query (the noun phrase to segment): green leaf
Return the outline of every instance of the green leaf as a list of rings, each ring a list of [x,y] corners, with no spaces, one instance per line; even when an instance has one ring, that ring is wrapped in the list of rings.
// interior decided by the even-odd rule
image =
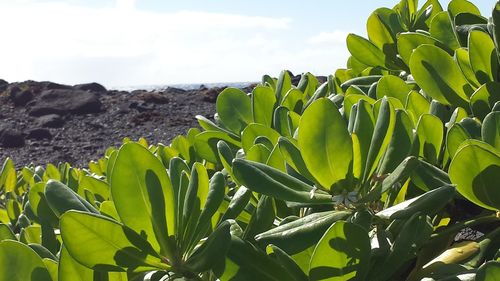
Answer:
[[[42,259],[30,248],[28,246],[16,241],[10,240],[7,240],[0,242],[0,267],[2,271],[0,275],[0,281],[53,281]]]
[[[290,72],[287,70],[283,70],[280,74],[279,78],[277,82],[276,91],[276,99],[278,103],[282,103],[281,102],[285,95],[292,87]]]
[[[233,147],[241,147],[241,142],[227,133],[218,131],[205,131],[195,136],[195,149],[197,154],[204,159],[212,163],[218,163],[218,157],[217,142],[223,140],[229,145]]]
[[[13,163],[12,159],[7,157],[4,162],[0,171],[0,190],[1,192],[4,188],[4,184],[6,183],[7,177],[10,171],[11,170],[15,170],[14,161]]]
[[[272,123],[274,109],[276,101],[276,97],[272,88],[263,86],[256,86],[252,92],[251,101],[253,118],[253,122],[261,124],[267,127],[271,127]]]
[[[345,220],[353,212],[349,211],[325,211],[311,214],[287,223],[284,222],[277,227],[262,233],[255,236],[255,240],[261,245],[273,244],[279,247],[289,254],[293,255],[301,252],[316,244],[320,239],[328,228],[335,222],[341,220]]]
[[[476,77],[475,73],[470,63],[470,59],[469,50],[465,48],[460,48],[455,50],[455,53],[454,58],[457,63],[459,66],[463,74],[471,85],[475,88],[479,88],[480,84]]]
[[[443,104],[448,105],[459,106],[464,108],[468,108],[468,98],[472,93],[472,89],[463,75],[457,64],[450,55],[443,50],[435,46],[429,45],[422,45],[415,50],[410,59],[410,68],[415,80],[418,84],[427,94]]]
[[[448,131],[446,139],[446,148],[448,153],[451,158],[453,158],[461,144],[466,140],[472,138],[470,135],[463,127],[460,123],[455,123]]]
[[[416,129],[418,134],[420,145],[419,155],[423,157],[426,161],[432,164],[437,165],[440,157],[441,149],[444,137],[444,126],[440,119],[433,115],[429,114],[425,114],[420,117]]]
[[[289,165],[296,171],[309,180],[314,182],[314,178],[309,171],[304,161],[299,149],[296,144],[296,140],[291,140],[284,137],[280,137],[278,141],[279,148],[281,153],[285,159],[288,165]]]
[[[28,196],[29,202],[34,214],[39,218],[40,222],[47,223],[54,227],[57,227],[59,222],[57,217],[50,207],[45,197],[44,191],[45,189],[45,183],[39,182],[31,186]]]
[[[268,255],[275,258],[278,262],[283,267],[294,277],[296,281],[307,281],[309,280],[307,276],[293,259],[291,256],[281,249],[274,245],[269,245],[265,248]]]
[[[452,50],[455,50],[461,47],[458,40],[454,27],[453,22],[448,12],[444,11],[435,15],[431,22],[429,31],[431,36],[435,38]]]
[[[480,267],[477,271],[475,280],[478,281],[496,281],[500,275],[500,262],[496,261],[488,261]]]
[[[361,227],[355,224],[341,221],[337,221],[326,232],[317,245],[311,258],[309,274],[310,280],[329,280],[333,281],[338,280],[364,280],[370,264],[370,254],[371,248],[368,233]]]
[[[410,199],[379,212],[375,215],[381,218],[390,220],[394,219],[407,218],[418,212],[428,215],[433,215],[447,204],[455,196],[455,187],[450,185],[446,185],[439,188],[434,189],[414,198]]]
[[[265,137],[271,142],[273,146],[277,143],[280,134],[271,128],[261,124],[253,123],[247,126],[242,132],[241,137],[241,145],[246,153],[255,143],[256,137]]]
[[[384,51],[387,55],[388,51],[391,55],[396,53],[395,47],[396,35],[404,30],[401,24],[400,19],[397,13],[393,9],[385,8],[378,8],[370,15],[367,21],[367,32],[369,40],[375,44],[379,49]]]
[[[93,270],[86,267],[82,265],[75,260],[74,260],[65,247],[62,246],[60,259],[59,264],[59,271],[58,269],[59,280],[63,280],[86,281],[94,281],[94,276]]]
[[[188,186],[185,197],[179,199],[184,199],[182,218],[183,225],[181,230],[184,234],[181,239],[181,244],[182,242],[185,250],[190,250],[194,243],[199,241],[193,241],[193,236],[196,236],[195,230],[199,217],[206,202],[209,189],[209,180],[206,168],[201,163],[197,162],[192,167]]]
[[[113,200],[118,214],[123,223],[138,233],[143,233],[148,241],[155,249],[165,256],[172,257],[173,253],[170,237],[175,234],[175,223],[176,215],[174,194],[169,177],[165,169],[160,160],[153,155],[150,151],[138,144],[134,143],[127,143],[120,148],[111,176],[111,191]]]
[[[368,152],[366,164],[363,176],[363,181],[365,182],[372,176],[376,169],[391,140],[392,134],[394,130],[395,124],[395,112],[393,107],[385,97],[381,101],[380,110],[379,108],[377,119],[375,124],[374,133],[371,140],[369,152]]]
[[[383,98],[384,96],[397,98],[401,103],[405,104],[407,96],[411,89],[411,87],[406,84],[402,79],[396,76],[392,75],[386,75],[379,80],[376,92],[377,99]]]
[[[301,113],[304,104],[303,99],[303,94],[300,90],[296,89],[290,89],[286,94],[283,99],[280,105],[285,107],[289,109],[291,111],[293,111],[297,113]]]
[[[409,66],[410,59],[412,54],[415,49],[421,45],[425,44],[438,46],[447,51],[451,54],[450,50],[436,39],[428,35],[420,33],[414,32],[407,32],[403,33],[399,33],[397,41],[398,52],[404,62]]]
[[[373,109],[371,105],[364,100],[359,100],[356,106],[356,113],[351,135],[353,142],[353,171],[354,177],[359,178],[363,175],[368,154],[375,124],[373,113]]]
[[[62,183],[54,180],[49,180],[46,184],[44,193],[48,204],[52,210],[58,217],[67,211],[72,210],[76,210],[94,213],[99,213],[99,211],[68,187]]]
[[[236,88],[227,88],[219,94],[216,103],[216,109],[222,123],[231,131],[239,135],[239,134],[248,124],[252,122],[252,110],[250,98],[241,90]]]
[[[500,101],[500,83],[496,82],[487,82],[477,89],[471,97],[470,102],[472,111],[475,117],[477,117],[482,120],[484,119],[487,114],[491,112],[496,102]]]
[[[278,199],[295,202],[312,203],[331,203],[331,195],[325,192],[318,190],[316,190],[311,186],[277,169],[271,167],[267,165],[242,159],[235,159],[233,162],[233,171],[238,181],[245,186],[253,191]]]
[[[416,125],[421,115],[422,115],[429,112],[430,106],[430,102],[423,96],[418,92],[413,90],[408,94],[407,99],[405,104],[405,108],[408,112],[413,121],[414,124]]]
[[[452,0],[448,5],[448,12],[451,14],[452,18],[456,17],[458,14],[463,13],[469,13],[477,15],[481,15],[481,14],[478,8],[472,3],[466,0]]]
[[[169,265],[163,263],[158,255],[144,238],[129,228],[117,222],[103,216],[76,211],[70,211],[61,216],[61,234],[65,247],[72,257],[81,264],[89,268],[97,270],[114,271],[138,271],[157,268],[168,269]]]
[[[469,49],[470,63],[472,68],[475,73],[477,80],[482,84],[487,83],[485,82],[495,81],[498,76],[498,68],[499,68],[495,50],[495,45],[489,34],[482,31],[477,30],[473,30],[469,33],[468,44]]]
[[[492,112],[485,117],[484,120],[482,127],[482,132],[481,130],[483,140],[495,148],[499,151],[500,151],[500,112],[498,111],[494,111],[496,112]]]
[[[360,36],[353,34],[349,34],[347,37],[347,47],[352,56],[362,63],[366,65],[376,67],[378,66],[385,67],[386,63],[385,64],[386,57],[384,53],[376,46],[368,40]]]
[[[392,133],[391,139],[388,145],[385,153],[377,170],[377,174],[382,174],[391,173],[411,152],[413,144],[413,125],[411,120],[407,113],[403,110],[395,110],[395,122],[394,129]]]
[[[305,111],[300,121],[300,126],[298,138],[298,146],[309,171],[322,186],[329,190],[336,185],[342,188],[350,178],[352,173],[352,163],[353,159],[352,142],[346,124],[335,105],[329,99],[320,99],[311,104]]]
[[[500,156],[495,148],[486,143],[471,140],[465,143],[457,152],[451,162],[449,169],[449,175],[452,182],[457,185],[457,191],[472,202],[487,209],[496,210],[500,210],[500,197],[497,195],[498,189],[496,185],[491,183],[496,182],[500,171]]]
[[[7,239],[12,240],[17,240],[16,236],[14,234],[8,225],[0,223],[0,242]]]
[[[295,280],[293,276],[275,260],[256,248],[251,244],[233,235],[231,241],[225,264],[220,268],[215,268],[214,271],[221,281],[239,280],[279,281],[284,280]]]

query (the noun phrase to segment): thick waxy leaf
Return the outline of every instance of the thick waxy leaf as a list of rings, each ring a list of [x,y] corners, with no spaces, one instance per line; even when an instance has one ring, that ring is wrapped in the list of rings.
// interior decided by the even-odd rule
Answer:
[[[449,171],[449,175],[452,182],[457,185],[457,191],[469,200],[478,205],[488,209],[495,210],[500,209],[500,198],[498,195],[498,185],[494,184],[497,180],[500,172],[500,156],[495,148],[483,142],[471,140],[466,142],[456,153],[450,164]]]
[[[14,162],[10,158],[6,158],[2,166],[2,168],[0,171],[0,190],[1,192],[4,188],[5,183],[8,175],[11,170],[15,170]]]
[[[279,148],[281,153],[285,159],[288,165],[289,165],[295,170],[310,181],[314,181],[314,177],[310,173],[303,159],[299,149],[295,143],[287,138],[281,136],[278,141]]]
[[[425,114],[420,117],[416,128],[418,135],[420,144],[420,148],[419,155],[423,157],[426,161],[432,164],[437,165],[441,150],[442,143],[444,138],[444,126],[440,119],[433,115],[429,114]]]
[[[155,250],[159,251],[163,255],[172,257],[172,247],[169,236],[175,235],[175,221],[176,215],[174,194],[169,177],[165,169],[160,160],[153,155],[149,150],[135,143],[129,143],[122,146],[119,151],[111,176],[111,191],[113,200],[117,211],[122,222],[138,233],[142,233]]]
[[[458,123],[455,123],[448,131],[446,139],[446,147],[448,154],[452,159],[460,146],[465,140],[473,138],[470,135],[462,125]]]
[[[213,270],[221,281],[238,280],[281,281],[284,280],[296,280],[289,272],[276,261],[249,243],[233,235],[227,255],[226,261],[224,265]]]
[[[0,242],[4,240],[10,239],[11,240],[16,240],[16,236],[15,235],[9,227],[8,225],[0,223]]]
[[[271,141],[272,147],[276,144],[280,135],[280,134],[271,128],[263,125],[262,124],[252,123],[245,128],[242,133],[242,148],[247,152],[255,143],[257,137],[264,137]]]
[[[193,241],[193,235],[195,235],[195,229],[197,225],[199,217],[206,202],[209,188],[209,181],[208,174],[205,167],[200,163],[196,162],[191,169],[191,174],[189,178],[189,184],[184,198],[178,198],[184,201],[182,213],[182,223],[179,225],[181,233],[183,233],[182,238],[183,250],[189,250],[192,245],[199,241]]]
[[[290,72],[286,70],[282,70],[280,74],[279,78],[277,82],[275,96],[276,94],[276,100],[280,103],[286,94],[291,88],[292,86]]]
[[[58,226],[58,219],[50,207],[45,197],[44,191],[45,187],[45,183],[39,182],[32,186],[28,194],[29,202],[34,214],[38,217],[41,222],[49,223],[51,226],[56,227]]]
[[[475,117],[477,117],[482,120],[483,120],[486,115],[491,112],[496,102],[500,101],[500,83],[496,82],[487,82],[477,89],[471,97],[470,102],[472,111]]]
[[[227,88],[219,94],[217,99],[216,106],[217,112],[224,126],[233,132],[239,135],[239,133],[253,120],[252,114],[252,110],[250,98],[242,91],[240,89],[232,88]]]
[[[422,45],[415,50],[410,59],[410,68],[414,78],[418,84],[427,94],[443,104],[460,106],[464,108],[468,108],[468,98],[472,93],[472,89],[465,78],[458,66],[450,55],[438,47],[430,45]]]
[[[429,112],[430,104],[430,102],[423,96],[418,92],[416,91],[412,91],[408,94],[407,99],[405,105],[405,109],[407,110],[415,125],[416,127],[417,122],[421,115],[425,114]]]
[[[289,254],[291,255],[299,253],[316,244],[330,226],[335,222],[339,220],[344,220],[352,213],[349,211],[328,211],[324,212],[314,213],[287,223],[283,223],[279,226],[262,233],[255,236],[256,241],[263,245],[273,244],[279,247]]]
[[[455,49],[455,53],[454,58],[459,66],[463,74],[466,78],[470,84],[471,84],[475,87],[473,88],[477,88],[481,85],[480,84],[476,77],[475,73],[470,63],[470,57],[468,49],[464,48],[460,48],[456,50]]]
[[[483,141],[484,141],[500,151],[500,112],[498,111],[494,111],[487,115],[485,119],[484,120],[482,127],[482,135]]]
[[[94,213],[99,213],[99,211],[68,187],[62,183],[54,180],[49,180],[46,185],[44,193],[48,204],[54,213],[58,216],[60,216],[67,211],[72,210],[76,210]]]
[[[480,11],[479,10],[475,5],[470,2],[466,0],[452,0],[448,5],[448,12],[454,17],[461,13],[469,13],[477,15],[481,15]]]
[[[73,258],[86,267],[98,270],[115,271],[140,271],[145,269],[156,268],[168,269],[169,265],[162,262],[160,258],[147,241],[142,237],[129,228],[108,218],[98,215],[75,211],[70,211],[61,216],[61,235],[66,248]]]
[[[346,124],[335,105],[329,99],[320,99],[309,106],[304,112],[300,122],[300,126],[298,138],[298,145],[305,163],[308,169],[318,182],[327,189],[330,189],[336,185],[347,189],[348,185],[344,186],[351,176],[353,156],[352,147],[352,142]]]
[[[367,21],[367,33],[370,41],[374,43],[379,49],[392,56],[396,54],[396,48],[395,43],[397,34],[403,31],[403,27],[401,25],[400,18],[397,13],[393,9],[385,8],[379,8],[372,13],[369,17]]]
[[[253,191],[278,199],[295,202],[310,203],[331,203],[331,195],[323,191],[317,190],[311,186],[289,175],[267,165],[242,159],[235,159],[233,162],[233,172],[239,182]]]
[[[222,262],[229,247],[231,242],[231,237],[230,230],[231,224],[225,221],[213,232],[203,244],[203,245],[196,249],[192,256],[186,261],[186,266],[199,272],[207,271],[217,266]]]
[[[402,79],[396,76],[388,75],[381,78],[378,83],[376,93],[377,99],[383,98],[384,96],[397,98],[403,105],[406,101],[407,96],[411,89],[411,87],[406,84]]]
[[[470,58],[470,63],[472,68],[475,73],[477,79],[481,84],[492,81],[496,80],[498,73],[498,63],[494,43],[489,34],[482,31],[476,30],[472,30],[469,34],[469,40],[468,42]]]
[[[442,48],[448,50],[444,45],[434,38],[430,36],[421,33],[411,32],[406,33],[402,33],[398,35],[397,45],[398,47],[398,52],[404,62],[409,65],[410,58],[414,49],[421,45],[425,44],[434,45]]]
[[[389,145],[394,129],[396,119],[395,118],[395,112],[393,107],[386,97],[381,100],[380,108],[378,112],[377,120],[375,124],[374,133],[370,144],[370,148],[367,157],[366,166],[364,171],[363,180],[366,181],[372,176],[376,169],[380,160],[385,152],[388,145]]]
[[[272,88],[262,86],[258,86],[253,89],[252,94],[251,101],[253,118],[253,122],[261,124],[267,127],[271,127],[272,123],[273,113],[276,101],[276,97]]]
[[[60,259],[59,264],[59,268],[58,273],[60,280],[64,280],[87,281],[94,281],[94,272],[93,270],[82,265],[75,260],[73,258],[66,249],[65,247],[62,247]]]
[[[422,212],[420,213],[431,215],[438,211],[443,207],[454,197],[455,193],[455,186],[447,185],[427,192],[421,195],[408,200],[379,212],[376,215],[381,218],[387,219],[391,219],[405,218],[409,217],[417,212]]]
[[[1,242],[0,243],[0,281],[25,281],[29,280],[38,281],[53,281],[43,261],[36,253],[36,252],[26,245],[16,241],[10,240],[6,240]]]
[[[384,53],[376,46],[368,40],[360,36],[353,34],[349,34],[347,37],[347,47],[352,56],[364,64],[370,66],[380,66],[385,67],[386,63],[385,62],[386,58]]]
[[[366,274],[369,266],[371,248],[368,233],[361,227],[355,224],[341,221],[337,221],[326,232],[317,245],[311,258],[309,274],[310,280],[329,280],[333,281],[348,280],[364,280]]]
[[[433,19],[429,31],[431,36],[435,38],[447,46],[450,50],[455,50],[461,47],[454,29],[453,22],[449,15],[447,11],[439,12]]]
[[[500,262],[496,261],[490,261],[488,262],[487,262],[478,269],[475,280],[478,281],[494,281],[498,280],[498,276],[500,276]]]
[[[346,81],[340,85],[341,89],[345,92],[347,91],[349,87],[354,86],[369,86],[378,81],[383,77],[380,75],[368,75],[370,76],[365,76],[357,77],[350,79]]]
[[[293,259],[293,258],[284,251],[278,247],[274,245],[269,245],[265,248],[268,255],[275,258],[280,264],[282,266],[294,277],[296,281],[305,281],[309,280],[307,276]]]
[[[378,168],[377,171],[378,174],[382,174],[391,173],[411,152],[413,144],[413,125],[411,120],[406,111],[397,109],[395,113],[395,123],[393,132],[391,138],[390,142]]]
[[[372,106],[363,100],[359,100],[356,106],[356,113],[352,130],[351,136],[353,140],[353,173],[356,178],[361,178],[364,172],[371,141],[375,124]]]
[[[249,224],[246,229],[243,237],[246,239],[249,237],[252,237],[259,233],[261,233],[271,228],[274,222],[276,215],[276,205],[274,199],[265,195],[261,195],[258,202],[257,206],[253,214]]]
[[[223,132],[215,131],[205,131],[195,136],[195,142],[194,146],[197,153],[199,155],[204,159],[212,163],[218,163],[218,157],[217,142],[224,141],[233,148],[241,146],[241,142],[236,138],[227,133]]]

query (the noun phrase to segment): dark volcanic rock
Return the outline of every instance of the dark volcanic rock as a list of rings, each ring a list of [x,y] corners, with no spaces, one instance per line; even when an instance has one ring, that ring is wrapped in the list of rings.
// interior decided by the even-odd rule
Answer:
[[[45,139],[52,139],[52,135],[48,129],[42,128],[34,128],[36,129],[32,129],[28,132],[27,139],[34,139],[38,140]]]
[[[41,93],[37,98],[29,112],[30,116],[39,116],[51,114],[57,114],[62,115],[70,113],[82,114],[93,113],[97,113],[101,111],[101,103],[96,94],[90,92],[78,90],[63,90],[60,89],[56,90],[48,90]]]
[[[8,126],[2,126],[4,127],[0,127],[0,146],[3,147],[7,148],[20,147],[24,146],[25,144],[24,138],[21,132],[15,129],[7,127]]]
[[[105,87],[98,83],[93,82],[93,83],[78,84],[74,86],[74,89],[79,90],[94,92],[99,93],[105,92],[107,91]]]
[[[209,89],[206,89],[200,92],[203,97],[203,101],[209,102],[211,103],[215,103],[219,93],[226,88],[213,88]]]
[[[166,96],[159,93],[151,92],[144,92],[139,94],[138,93],[137,97],[147,103],[161,104],[165,104],[169,102],[169,100]]]
[[[34,98],[33,92],[29,89],[24,90],[16,91],[11,91],[10,96],[15,106],[23,106],[25,105]]]
[[[60,84],[48,81],[42,81],[44,82],[39,82],[39,83],[43,90],[57,90],[59,89],[64,90],[68,90],[72,89],[72,86]],[[36,83],[38,82],[33,82]]]
[[[0,92],[5,91],[7,88],[9,84],[8,82],[2,79],[0,79]]]
[[[36,121],[37,125],[42,127],[57,128],[62,127],[64,124],[64,120],[60,115],[54,114],[50,114],[48,115],[44,115],[39,117]]]
[[[165,93],[182,94],[186,92],[186,90],[178,88],[172,87],[168,87],[163,91],[167,92]]]

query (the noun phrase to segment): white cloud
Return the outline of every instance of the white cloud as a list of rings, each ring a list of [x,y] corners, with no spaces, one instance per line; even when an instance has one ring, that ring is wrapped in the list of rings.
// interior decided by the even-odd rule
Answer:
[[[309,38],[307,43],[314,44],[345,44],[347,35],[349,34],[348,32],[337,30],[329,32],[321,32],[318,34]]]
[[[291,19],[191,11],[180,11],[173,13],[147,12],[136,9],[134,0],[116,0],[115,5],[105,8],[91,8],[62,2],[33,0],[23,0],[14,4],[0,1],[0,23],[3,39],[0,45],[0,77],[10,81],[30,79],[53,81],[72,84],[95,81],[111,86],[158,84],[258,80],[263,73],[276,75],[285,68],[295,71],[311,71],[326,75],[345,63],[347,56],[343,40],[327,45],[324,38],[332,38],[329,33],[324,32],[307,40],[295,40]],[[341,31],[334,31],[336,35],[345,37]]]

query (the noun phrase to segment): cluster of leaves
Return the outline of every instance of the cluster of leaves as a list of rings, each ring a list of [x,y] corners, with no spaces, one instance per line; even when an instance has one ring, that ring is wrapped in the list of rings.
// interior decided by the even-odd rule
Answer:
[[[437,0],[428,0],[420,9],[416,0],[403,0],[392,9],[382,7],[372,13],[367,24],[369,40],[351,33],[346,40],[351,55],[346,69],[338,69],[323,85],[310,73],[304,73],[298,85],[292,85],[289,71],[283,71],[277,79],[266,75],[250,94],[229,87],[218,96],[215,122],[198,115],[200,128],[175,138],[170,145],[149,145],[143,138],[136,143],[126,139],[120,149],[110,148],[102,159],[90,163],[88,169],[78,169],[65,164],[15,169],[12,160],[7,159],[0,172],[0,281],[133,280],[406,280],[496,280],[500,274],[500,185],[498,179],[500,172],[500,2],[495,5],[491,19],[484,18],[473,4],[465,0],[452,0],[445,12]],[[470,228],[481,231],[456,242],[456,235]]]

